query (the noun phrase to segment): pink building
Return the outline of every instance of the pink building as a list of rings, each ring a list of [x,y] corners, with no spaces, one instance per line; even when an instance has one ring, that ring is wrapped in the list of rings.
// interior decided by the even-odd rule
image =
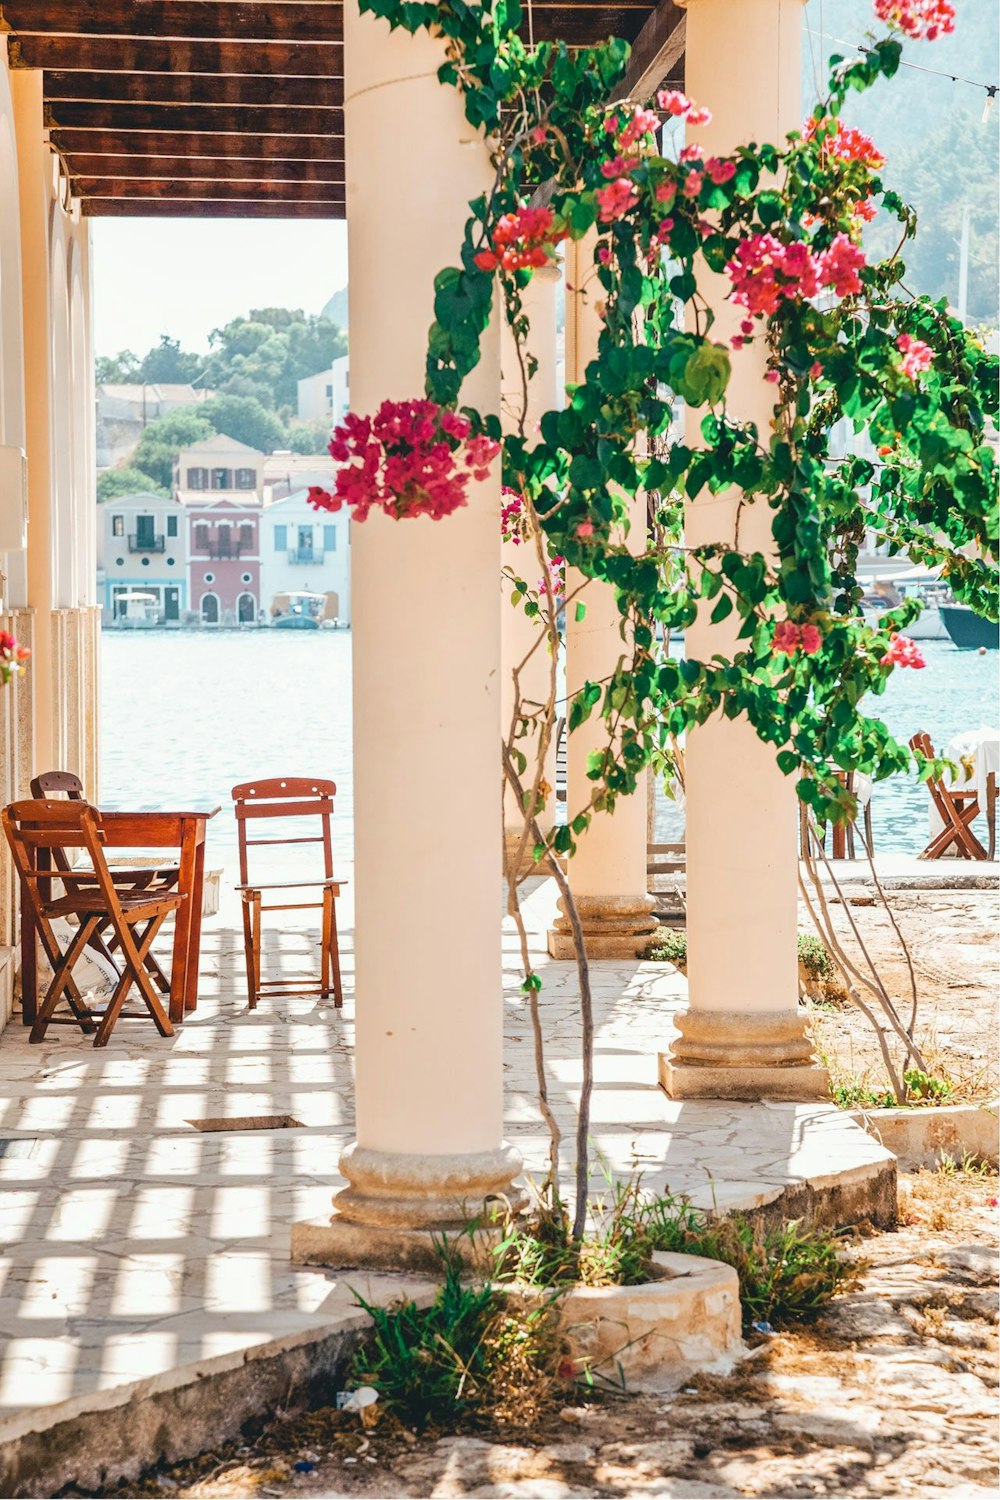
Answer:
[[[192,609],[206,625],[252,624],[256,622],[260,606],[260,501],[253,495],[241,500],[224,497],[197,502],[189,500],[187,505],[189,594]]]

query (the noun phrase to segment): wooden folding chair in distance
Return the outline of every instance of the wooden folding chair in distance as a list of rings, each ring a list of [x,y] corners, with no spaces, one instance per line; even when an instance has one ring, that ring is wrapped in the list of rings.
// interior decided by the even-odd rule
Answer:
[[[152,866],[138,864],[110,865],[109,869],[116,888],[123,894],[142,892],[161,894],[174,889],[179,881],[179,865],[175,862]],[[32,798],[51,799],[61,794],[73,801],[85,801],[82,780],[72,772],[49,771],[34,777],[29,784]],[[163,994],[170,994],[170,981],[151,950],[145,957],[145,964]],[[106,940],[100,928],[91,937],[88,946],[113,962],[114,939]],[[56,850],[53,863],[60,869],[69,868],[65,855]]]
[[[239,838],[240,890],[242,896],[249,1007],[255,1009],[261,995],[317,995],[328,999],[332,989],[337,1009],[343,1003],[335,904],[343,884],[334,877],[331,824],[336,787],[334,781],[308,778],[276,778],[239,784],[232,789]],[[261,976],[262,914],[267,911],[321,910],[320,974],[317,982],[282,979],[263,980]],[[324,873],[302,880],[251,881],[248,866],[248,848],[268,846],[274,848],[305,844],[322,844]],[[318,819],[320,833],[306,835],[265,838],[249,838],[247,824],[255,819]],[[320,901],[288,901],[263,905],[264,892],[287,892],[309,888],[322,892]]]
[[[184,897],[178,893],[119,892],[111,876],[101,841],[100,813],[84,801],[35,799],[12,804],[3,810],[2,823],[21,885],[21,891],[53,971],[53,979],[37,1011],[29,1039],[33,1044],[42,1041],[49,1024],[78,1024],[85,1033],[94,1033],[94,1047],[105,1046],[117,1020],[152,1017],[161,1035],[171,1036],[174,1030],[164,1011],[145,965],[150,944],[169,912],[176,911]],[[71,972],[94,933],[107,929],[115,941],[121,976],[103,1013],[92,1010],[82,995]],[[76,918],[79,924],[63,951],[51,925],[56,918]],[[123,1004],[133,984],[139,989],[146,1011],[123,1011]],[[68,851],[83,851],[89,858],[89,868],[75,870]],[[54,1011],[65,995],[72,1016],[54,1016]],[[53,897],[52,888],[57,879],[65,893]]]
[[[923,859],[939,858],[953,842],[964,859],[985,860],[990,856],[969,826],[980,813],[977,790],[968,788],[957,790],[950,787],[941,778],[929,777],[927,783],[929,793],[943,824],[942,831],[933,837],[919,857]],[[909,741],[910,748],[919,752],[929,759],[934,759],[935,753],[929,735],[925,732],[917,732]]]

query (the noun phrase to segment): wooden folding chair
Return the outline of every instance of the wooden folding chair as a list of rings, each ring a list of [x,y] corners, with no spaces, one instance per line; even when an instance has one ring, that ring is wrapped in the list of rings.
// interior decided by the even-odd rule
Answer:
[[[839,860],[856,858],[857,821],[855,817],[845,823],[832,824],[831,858]],[[810,834],[811,810],[807,804],[799,801],[800,853],[804,857],[811,851]],[[869,855],[874,855],[874,843],[871,798],[860,809],[864,832],[860,836]],[[849,792],[857,796],[856,775],[854,771],[846,772],[836,768],[836,776]],[[812,836],[819,841],[820,846],[825,852],[827,825],[820,825],[812,821]]]
[[[29,1039],[33,1044],[43,1040],[49,1024],[78,1024],[84,1032],[94,1034],[94,1047],[105,1046],[118,1017],[133,1019],[151,1015],[161,1035],[172,1036],[173,1028],[162,1008],[145,964],[150,945],[166,916],[177,909],[184,898],[178,893],[119,892],[109,871],[101,841],[100,814],[86,802],[39,799],[14,803],[3,810],[2,824],[21,884],[22,900],[27,903],[54,976],[38,1009]],[[72,970],[94,933],[109,929],[115,941],[121,970],[119,980],[103,1014],[88,1006],[73,977]],[[63,952],[52,925],[56,918],[76,918],[79,924]],[[133,983],[138,989],[147,1010],[127,1012],[122,1007]],[[76,870],[68,851],[82,851],[89,857],[89,868]],[[53,1014],[64,995],[72,1013],[68,1018]],[[66,893],[54,898],[52,888],[56,877]]]
[[[335,903],[343,884],[334,877],[331,824],[336,787],[334,781],[308,778],[275,778],[236,785],[232,790],[239,838],[240,885],[242,896],[249,1007],[255,1009],[261,995],[318,995],[328,999],[332,988],[337,1009],[343,1002]],[[261,936],[263,912],[321,909],[320,976],[316,984],[290,979],[263,980],[261,976]],[[248,865],[249,847],[281,847],[306,844],[323,845],[323,875],[295,881],[251,882]],[[276,838],[249,838],[247,825],[250,820],[316,818],[320,826],[319,834]],[[305,889],[321,890],[321,900],[263,905],[264,892]]]
[[[931,799],[943,823],[942,831],[933,837],[919,857],[923,859],[939,858],[953,842],[964,859],[985,860],[989,858],[987,851],[973,832],[970,825],[980,813],[977,790],[973,789],[952,789],[941,778],[929,777],[926,782]],[[917,732],[909,741],[910,748],[919,752],[929,760],[936,757],[929,735],[925,732]]]
[[[124,894],[143,892],[161,894],[176,888],[179,878],[179,866],[176,862],[156,866],[110,864],[110,873],[117,889]],[[73,801],[85,801],[82,780],[72,772],[48,771],[34,777],[29,784],[31,796],[37,799],[51,799],[61,794]],[[170,980],[151,951],[145,956],[145,964],[163,994],[170,992]],[[113,962],[114,938],[106,939],[104,931],[96,930],[87,945]],[[65,853],[56,850],[54,859],[57,869],[67,868]]]

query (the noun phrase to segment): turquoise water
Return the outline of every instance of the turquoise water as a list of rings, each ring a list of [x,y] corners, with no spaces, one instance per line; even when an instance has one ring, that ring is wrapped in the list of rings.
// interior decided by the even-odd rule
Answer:
[[[349,632],[288,633],[265,631],[208,635],[195,632],[105,632],[102,650],[102,799],[129,806],[221,803],[223,811],[210,827],[210,851],[219,862],[232,860],[235,839],[229,793],[235,783],[255,777],[294,774],[331,776],[338,784],[335,825],[337,859],[352,860],[353,786],[351,772],[351,636]],[[923,728],[939,748],[958,732],[1000,722],[999,657],[959,651],[948,642],[926,642],[921,644],[928,665],[923,671],[897,671],[882,699],[871,699],[869,706],[902,741]],[[916,854],[927,843],[927,792],[917,782],[896,777],[874,788],[873,819],[877,851]],[[657,830],[664,839],[678,834],[676,814],[665,808]]]

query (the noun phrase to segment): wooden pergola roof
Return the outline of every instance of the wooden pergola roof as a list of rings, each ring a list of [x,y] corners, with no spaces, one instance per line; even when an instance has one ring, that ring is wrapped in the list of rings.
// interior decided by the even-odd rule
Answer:
[[[10,67],[44,70],[45,121],[86,215],[343,218],[345,210],[343,94],[343,20],[341,0],[0,0],[0,31],[7,31]],[[533,36],[586,45],[616,34],[636,42],[632,75],[654,85],[678,64],[683,46],[683,13],[669,0],[620,0],[616,3],[547,3],[532,4]]]

